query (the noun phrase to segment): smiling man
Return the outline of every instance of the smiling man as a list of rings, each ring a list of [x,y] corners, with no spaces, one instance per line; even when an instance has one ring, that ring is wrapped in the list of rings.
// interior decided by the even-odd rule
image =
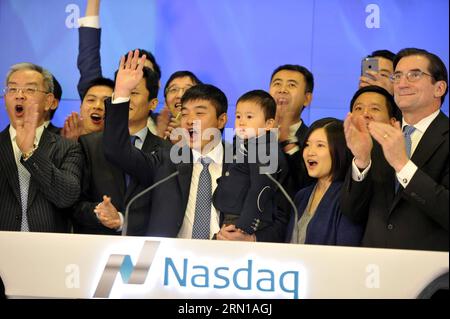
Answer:
[[[110,161],[138,180],[145,188],[167,177],[175,176],[154,189],[151,193],[148,229],[146,235],[151,236],[208,239],[219,231],[223,217],[213,204],[213,195],[217,189],[217,178],[227,174],[229,165],[224,154],[232,154],[226,144],[222,143],[220,131],[226,124],[228,103],[225,94],[215,86],[206,84],[196,85],[187,90],[181,98],[181,127],[186,135],[185,145],[177,144],[168,149],[162,148],[149,155],[132,147],[126,125],[128,118],[128,110],[133,91],[141,80],[144,57],[138,58],[138,50],[121,60],[114,92],[114,99],[106,104],[106,123],[104,133],[105,157]],[[274,241],[276,236],[273,230],[268,227],[255,233],[258,241]],[[189,154],[180,161],[178,155],[185,152]]]
[[[81,136],[79,140],[83,150],[85,162],[82,187],[82,193],[78,202],[74,208],[74,231],[78,233],[107,234],[120,234],[124,221],[122,213],[130,200],[144,188],[134,179],[127,175],[120,169],[105,159],[103,148],[103,132],[101,131]],[[150,68],[143,68],[143,77],[138,84],[130,93],[130,101],[128,109],[129,118],[128,123],[129,134],[133,137],[134,146],[144,152],[151,153],[164,143],[162,139],[152,134],[146,126],[149,110],[153,109],[158,102],[157,98],[159,77]],[[149,217],[150,203],[147,197],[143,197],[140,201],[136,202],[130,211],[129,220],[128,235],[145,235]],[[92,87],[87,92],[84,100],[95,99],[91,96]],[[104,111],[102,106],[101,115],[102,123]],[[92,112],[97,111],[93,108]]]
[[[357,116],[350,113],[345,120],[345,131],[347,145],[354,155],[353,166],[346,179],[342,202],[342,212],[355,221],[367,224],[362,246],[371,247],[447,251],[449,250],[449,119],[440,109],[448,90],[448,74],[446,66],[438,56],[422,49],[409,48],[399,51],[394,61],[394,73],[392,78],[395,101],[402,113],[402,122],[396,122],[394,126],[383,122],[370,121],[368,125],[361,115]]]
[[[77,200],[80,192],[80,184],[82,157],[79,145],[47,131],[44,127],[45,112],[50,109],[53,99],[53,86],[52,75],[46,70],[39,66],[29,63],[21,63],[12,66],[7,76],[4,98],[10,122],[10,126],[0,133],[0,212],[0,230],[17,231],[58,232],[69,232],[69,216],[61,209],[69,207]]]

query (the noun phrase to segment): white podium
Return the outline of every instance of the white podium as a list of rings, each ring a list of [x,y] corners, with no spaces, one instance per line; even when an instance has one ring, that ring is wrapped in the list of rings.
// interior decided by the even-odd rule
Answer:
[[[188,240],[147,237],[130,237],[91,235],[8,232],[0,232],[0,276],[4,282],[6,295],[10,298],[100,298],[247,299],[260,299],[287,298],[292,299],[315,298],[415,298],[434,280],[449,271],[449,253],[439,252],[305,245]]]

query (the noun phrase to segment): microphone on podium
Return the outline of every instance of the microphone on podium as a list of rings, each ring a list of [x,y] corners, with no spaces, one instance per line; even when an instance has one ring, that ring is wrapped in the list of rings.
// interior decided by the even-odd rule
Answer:
[[[175,172],[164,178],[155,183],[148,187],[132,198],[126,206],[123,225],[122,229],[121,236],[126,236],[126,234],[128,226],[128,220],[129,210],[134,201],[136,200],[150,191],[160,185],[164,183],[170,179],[180,174],[179,173],[178,171],[175,171]]]
[[[274,178],[268,173],[263,173],[267,176],[276,184],[293,209],[295,216],[294,223],[297,223],[298,217],[298,211],[296,206],[292,199],[282,185]]]

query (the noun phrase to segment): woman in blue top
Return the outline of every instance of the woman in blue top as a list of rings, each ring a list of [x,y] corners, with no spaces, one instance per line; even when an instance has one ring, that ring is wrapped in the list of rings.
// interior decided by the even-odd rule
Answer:
[[[360,246],[364,227],[354,224],[341,213],[340,202],[340,196],[344,178],[349,169],[351,162],[351,155],[346,145],[343,126],[343,122],[334,118],[325,118],[317,121],[312,124],[306,136],[303,148],[303,159],[309,176],[316,180],[312,185],[301,190],[296,194],[295,202],[298,212],[298,217],[294,212],[289,223],[286,241],[291,243],[308,244]]]

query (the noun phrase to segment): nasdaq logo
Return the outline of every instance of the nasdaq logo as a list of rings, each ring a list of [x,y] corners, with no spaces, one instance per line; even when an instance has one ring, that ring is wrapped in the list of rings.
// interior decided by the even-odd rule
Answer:
[[[275,267],[268,267],[267,261],[264,267],[259,267],[257,263],[251,259],[247,259],[245,264],[240,261],[235,261],[231,264],[216,264],[215,262],[201,263],[196,260],[187,258],[176,261],[172,258],[166,256],[164,264],[164,286],[195,289],[208,289],[221,290],[226,289],[243,292],[247,291],[253,296],[263,296],[268,293],[278,293],[294,299],[298,299],[303,297],[306,287],[306,273],[302,267],[297,267],[297,269],[275,269]]]
[[[145,281],[150,269],[152,262],[160,244],[160,241],[145,241],[142,249],[139,255],[136,265],[133,264],[129,255],[112,254],[109,258],[106,264],[94,294],[94,298],[108,298],[112,289],[115,280],[118,273],[120,273],[123,282],[127,284],[144,284]]]

